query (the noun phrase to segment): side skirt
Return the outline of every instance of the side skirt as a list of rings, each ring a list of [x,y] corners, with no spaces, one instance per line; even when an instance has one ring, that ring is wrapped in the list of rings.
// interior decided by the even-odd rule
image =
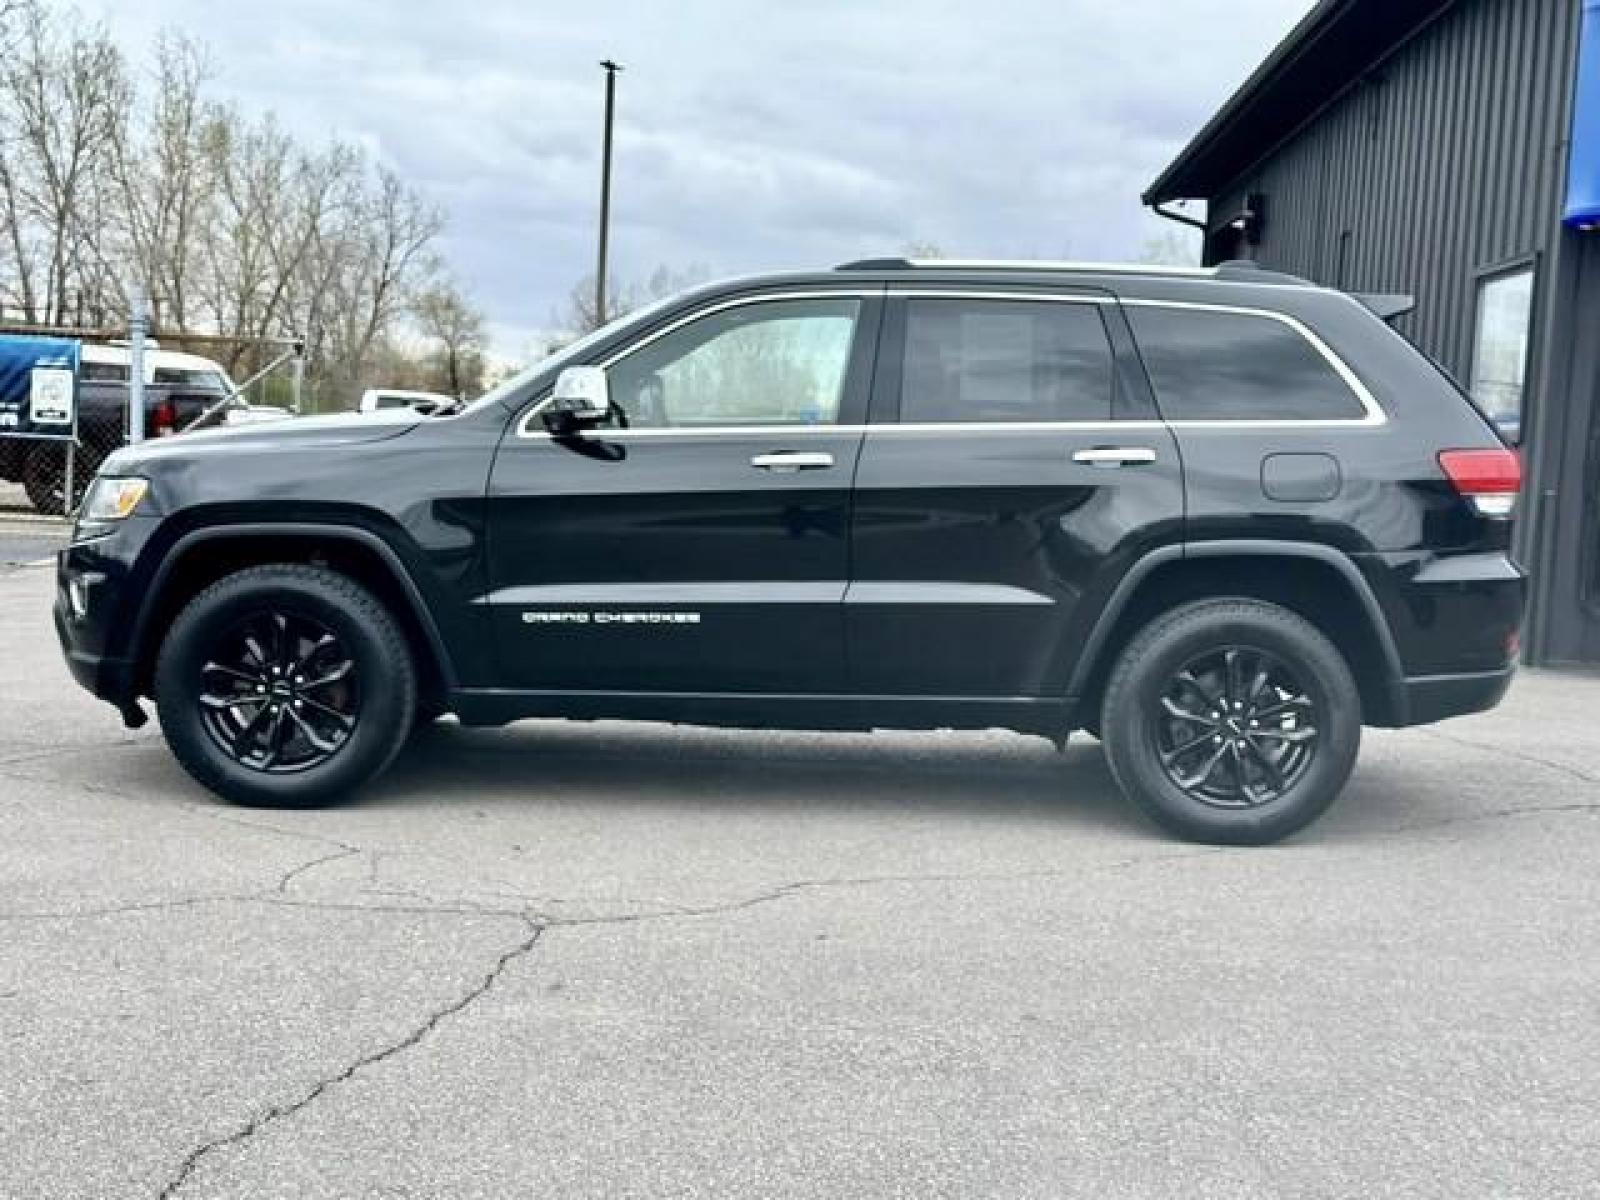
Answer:
[[[743,728],[865,731],[875,729],[1003,728],[1058,739],[1068,733],[1073,705],[1065,698],[1018,698],[708,693],[520,691],[494,689],[456,689],[451,695],[451,708],[466,725],[497,725],[524,718],[555,717],[584,720],[619,719]]]

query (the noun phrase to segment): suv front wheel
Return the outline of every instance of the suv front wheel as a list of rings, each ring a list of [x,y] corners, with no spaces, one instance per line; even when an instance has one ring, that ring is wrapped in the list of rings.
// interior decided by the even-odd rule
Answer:
[[[302,807],[341,799],[386,767],[406,741],[417,700],[415,667],[404,635],[383,603],[353,579],[320,567],[282,564],[250,568],[224,578],[197,595],[178,616],[161,646],[155,681],[155,697],[164,734],[176,757],[199,782],[234,803],[274,807]]]
[[[1183,605],[1157,618],[1131,639],[1107,684],[1101,715],[1104,749],[1119,786],[1160,826],[1192,840],[1217,844],[1256,845],[1272,843],[1311,824],[1333,802],[1351,774],[1359,747],[1362,715],[1359,694],[1347,663],[1329,639],[1304,618],[1277,605],[1243,598],[1207,600]]]

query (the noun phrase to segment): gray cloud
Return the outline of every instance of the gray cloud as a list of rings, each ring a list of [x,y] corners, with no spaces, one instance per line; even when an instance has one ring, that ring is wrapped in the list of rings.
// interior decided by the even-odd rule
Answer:
[[[1107,0],[924,0],[884,3],[700,0],[548,6],[511,0],[452,5],[430,0],[280,0],[269,6],[198,0],[147,0],[97,12],[136,53],[158,26],[185,28],[212,46],[220,90],[253,110],[271,109],[304,136],[357,139],[449,209],[448,256],[489,313],[506,352],[547,324],[573,282],[592,269],[602,56],[621,60],[613,268],[625,278],[643,278],[657,266],[701,265],[717,274],[819,265],[930,240],[952,254],[1125,259],[1170,227],[1140,210],[1138,193],[1309,5],[1306,0],[1233,0],[1223,18],[1210,0],[1136,4]]]

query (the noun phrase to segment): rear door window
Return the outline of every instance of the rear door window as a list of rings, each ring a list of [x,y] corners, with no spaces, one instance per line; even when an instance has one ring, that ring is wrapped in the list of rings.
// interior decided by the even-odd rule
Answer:
[[[1293,325],[1266,315],[1128,303],[1126,311],[1163,415],[1167,420],[1357,420],[1367,415],[1363,402],[1327,356]]]
[[[1097,303],[969,298],[908,299],[900,411],[901,423],[1104,422],[1111,417],[1115,374],[1112,350]]]

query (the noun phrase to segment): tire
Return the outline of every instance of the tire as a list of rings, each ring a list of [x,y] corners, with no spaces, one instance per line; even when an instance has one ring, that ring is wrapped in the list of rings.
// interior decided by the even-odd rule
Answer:
[[[23,462],[22,482],[30,504],[39,513],[59,516],[76,509],[96,471],[107,454],[84,445],[75,456],[73,494],[70,506],[64,505],[66,454],[60,443],[33,446]]]
[[[424,699],[420,697],[413,711],[410,736],[414,738],[425,734],[435,728],[439,720],[450,712],[448,705],[437,699]]]
[[[197,595],[181,612],[159,650],[154,695],[164,735],[176,758],[196,780],[228,801],[242,805],[282,808],[310,807],[342,800],[389,765],[406,740],[417,701],[416,672],[408,642],[386,607],[355,580],[325,568],[284,564],[248,568],[221,580]]]
[[[1239,598],[1191,602],[1157,618],[1132,638],[1115,666],[1105,693],[1100,722],[1107,759],[1120,788],[1158,825],[1185,839],[1219,845],[1265,845],[1289,836],[1314,822],[1338,796],[1352,771],[1359,750],[1362,716],[1360,696],[1348,665],[1334,644],[1305,618],[1271,603]]]

